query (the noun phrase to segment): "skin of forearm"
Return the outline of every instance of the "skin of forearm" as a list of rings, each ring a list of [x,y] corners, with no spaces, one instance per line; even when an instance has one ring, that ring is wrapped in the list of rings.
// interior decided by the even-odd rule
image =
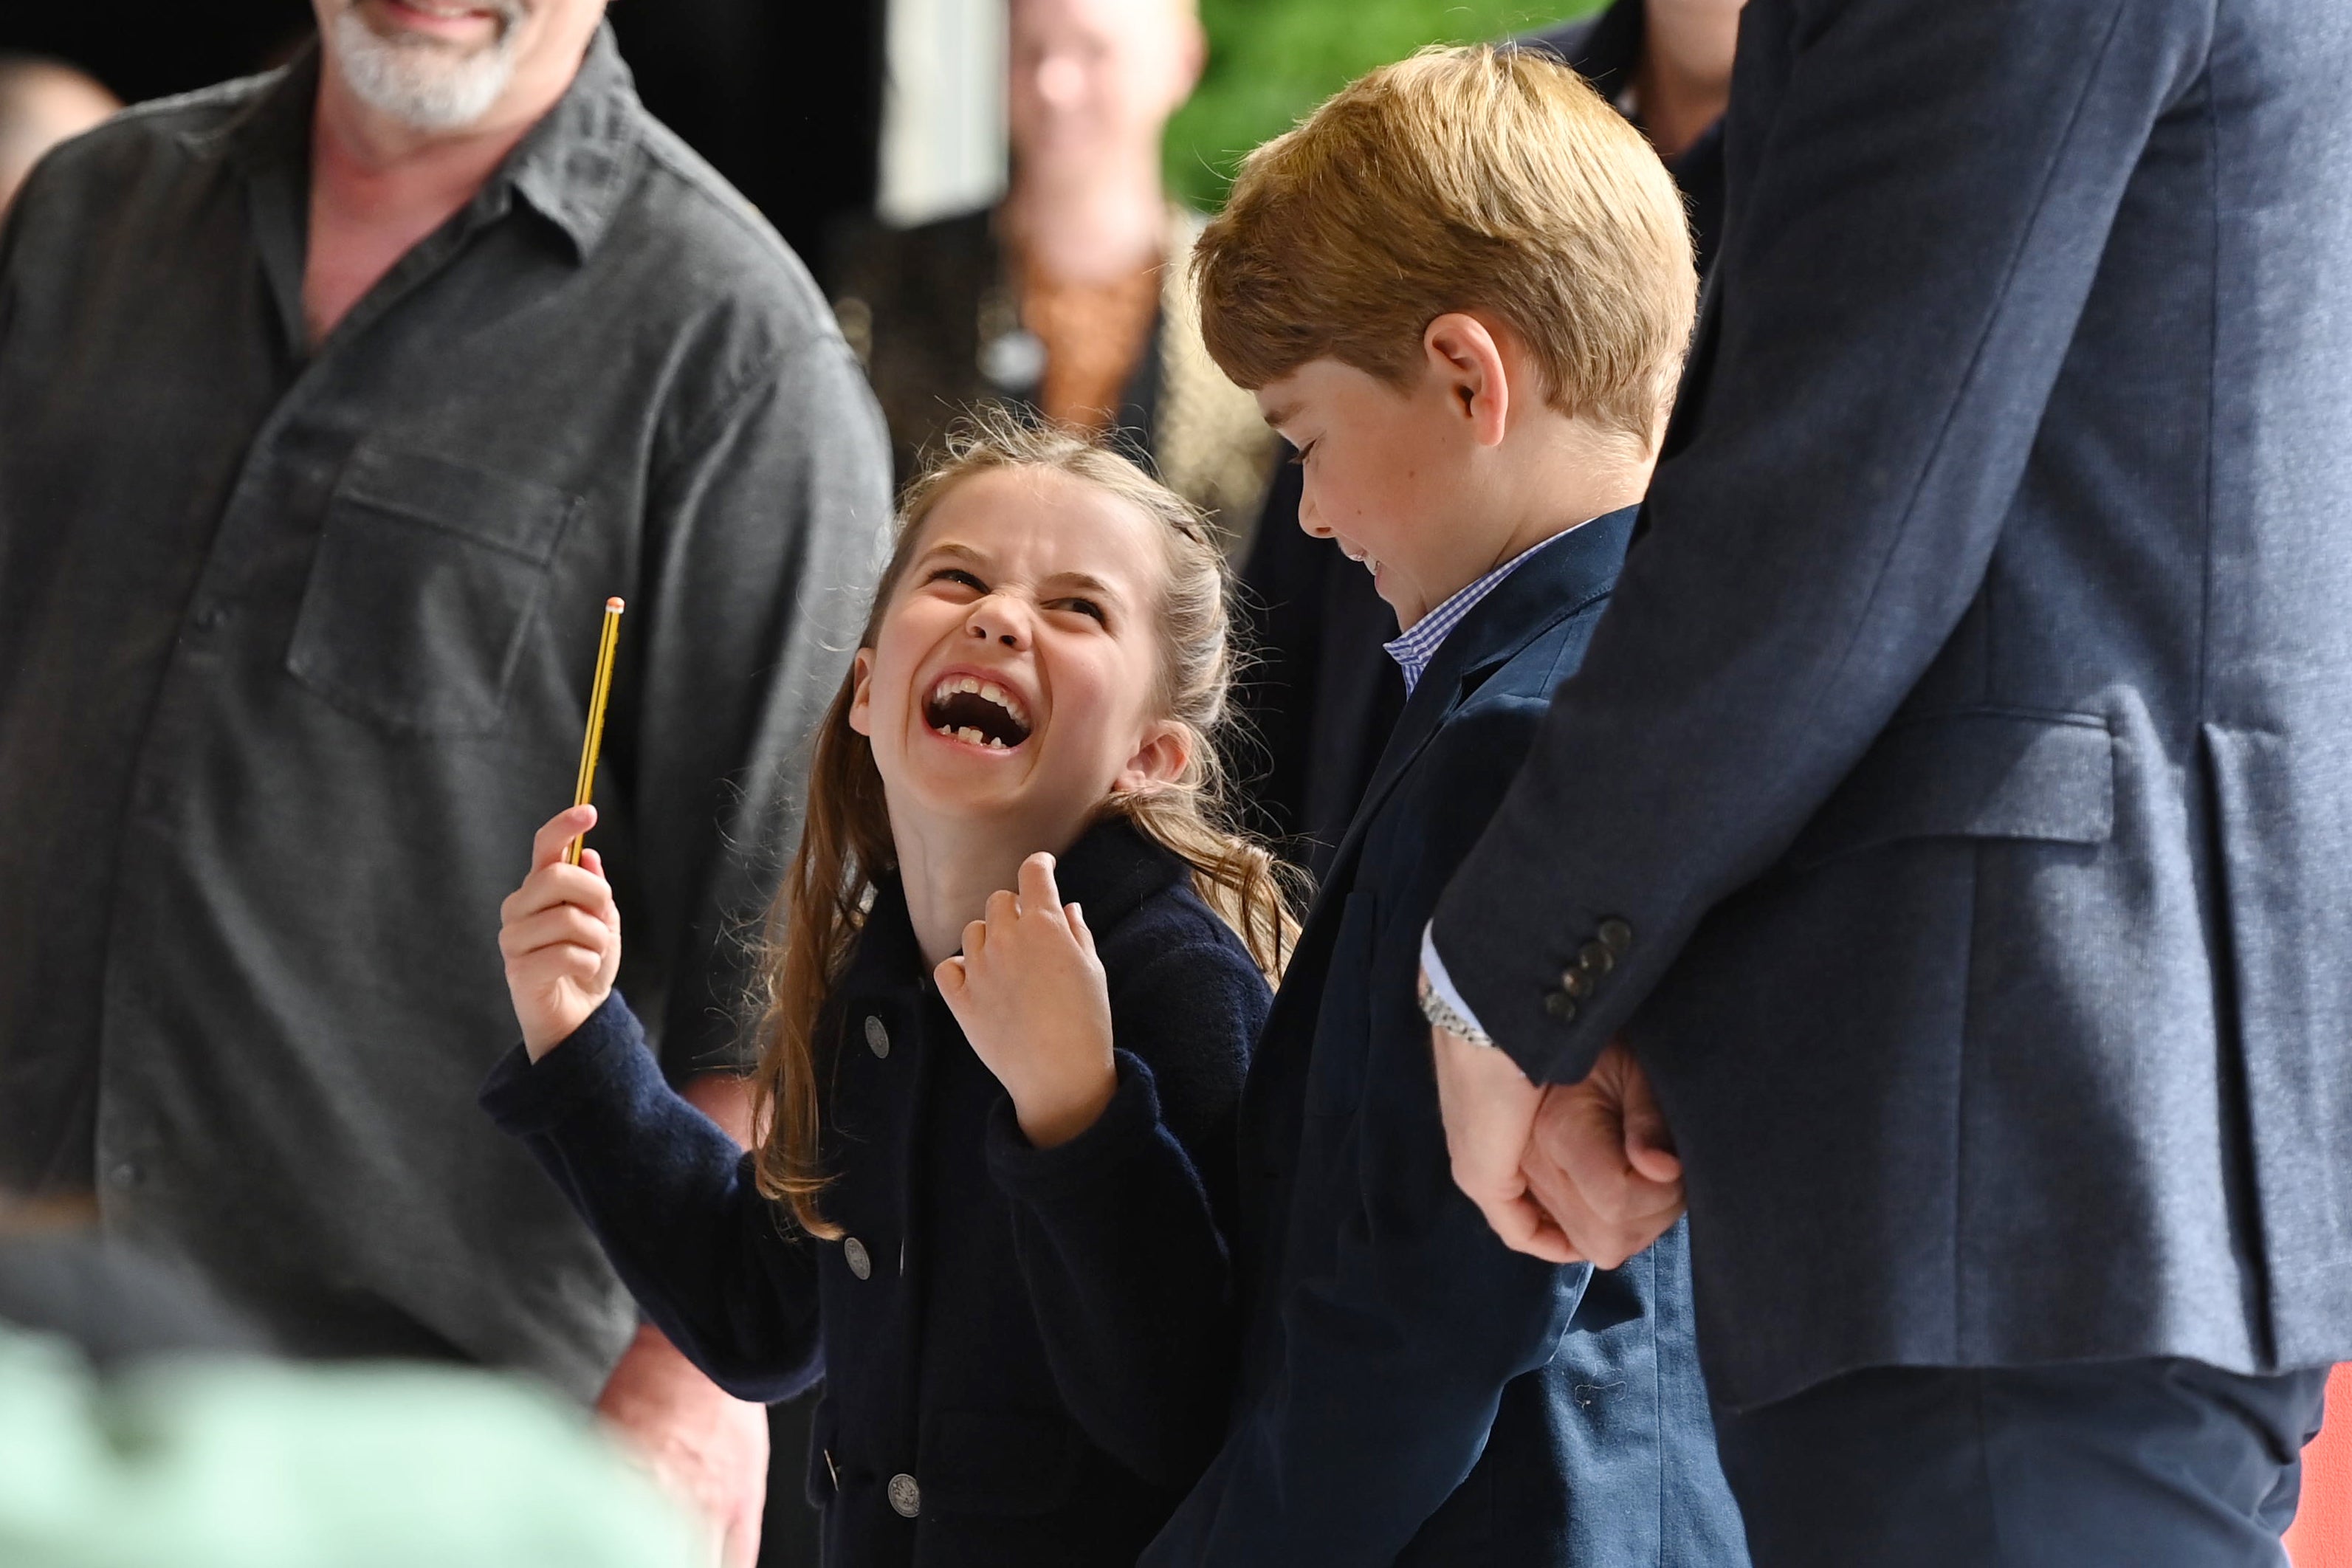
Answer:
[[[709,1117],[740,1146],[748,1149],[754,1143],[753,1100],[751,1079],[745,1075],[713,1071],[688,1079],[680,1091],[684,1098]]]

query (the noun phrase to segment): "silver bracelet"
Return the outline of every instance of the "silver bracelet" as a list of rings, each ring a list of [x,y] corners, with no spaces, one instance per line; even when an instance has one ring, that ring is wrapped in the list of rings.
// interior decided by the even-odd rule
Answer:
[[[1422,1014],[1430,1024],[1474,1045],[1494,1047],[1496,1042],[1475,1023],[1453,1008],[1437,992],[1424,972],[1418,980],[1418,1002]]]

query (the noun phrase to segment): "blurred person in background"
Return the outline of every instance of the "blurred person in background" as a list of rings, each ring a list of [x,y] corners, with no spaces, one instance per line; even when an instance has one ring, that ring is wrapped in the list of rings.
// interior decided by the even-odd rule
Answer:
[[[1191,94],[1204,62],[1205,40],[1192,0],[1011,0],[1009,124],[1013,170],[1008,195],[994,208],[901,230],[865,222],[844,234],[831,274],[837,312],[866,367],[889,424],[902,477],[968,405],[1003,399],[1092,433],[1117,432],[1174,489],[1209,511],[1231,552],[1258,511],[1276,447],[1249,397],[1223,378],[1202,347],[1186,262],[1203,219],[1171,201],[1161,182],[1162,141],[1168,120]]]
[[[737,932],[767,903],[798,745],[833,687],[887,515],[887,439],[823,298],[772,229],[639,105],[596,0],[316,0],[321,39],[283,70],[130,110],[41,163],[0,239],[0,557],[12,604],[0,628],[0,1185],[90,1211],[103,1228],[187,1268],[287,1350],[333,1356],[404,1356],[523,1369],[600,1407],[715,1520],[730,1563],[755,1552],[767,1448],[762,1412],[728,1399],[647,1329],[558,1193],[468,1109],[477,1084],[514,1033],[490,937],[527,829],[569,799],[604,597],[630,601],[599,781],[600,839],[644,966],[624,983],[657,1026],[666,1070],[737,1137],[750,1133],[733,1015],[745,980]],[[395,912],[353,926],[362,900]]]
[[[64,63],[36,57],[0,54],[0,216],[4,216],[32,167],[52,147],[96,126],[122,106],[106,88],[84,73]]]
[[[1236,690],[1265,752],[1235,760],[1240,775],[1250,780],[1255,828],[1280,841],[1295,862],[1320,876],[1354,812],[1405,701],[1404,686],[1382,645],[1396,634],[1394,617],[1362,569],[1298,527],[1299,474],[1294,465],[1278,465],[1242,573],[1260,663]],[[1532,35],[1522,42],[1549,50],[1583,75],[1649,138],[1685,196],[1703,277],[1721,236],[1724,193],[1722,131],[1743,0],[1617,0],[1597,16]]]
[[[602,1437],[545,1391],[472,1371],[387,1363],[317,1369],[268,1359],[262,1340],[188,1272],[78,1225],[68,1205],[0,1198],[0,1560],[13,1568],[170,1563],[175,1568],[308,1568],[321,1563],[429,1563],[442,1568],[689,1568],[700,1555],[688,1521]]]

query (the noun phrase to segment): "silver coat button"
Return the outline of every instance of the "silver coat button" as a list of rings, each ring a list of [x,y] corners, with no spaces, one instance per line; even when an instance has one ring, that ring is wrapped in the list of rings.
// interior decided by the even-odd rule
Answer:
[[[913,1476],[901,1472],[891,1477],[887,1487],[887,1499],[894,1511],[909,1520],[919,1517],[920,1507],[919,1487]]]
[[[856,1279],[864,1280],[870,1277],[872,1266],[868,1250],[859,1239],[853,1237],[845,1239],[844,1246],[845,1258],[850,1270]]]
[[[878,1058],[887,1058],[890,1053],[891,1044],[887,1029],[878,1016],[870,1015],[866,1017],[863,1028],[865,1039],[873,1055]]]

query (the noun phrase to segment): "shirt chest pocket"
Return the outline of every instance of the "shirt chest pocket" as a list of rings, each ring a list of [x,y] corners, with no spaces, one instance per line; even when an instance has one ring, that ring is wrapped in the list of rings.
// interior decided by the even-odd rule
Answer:
[[[579,505],[577,499],[545,484],[370,442],[354,449],[330,498],[285,662],[290,675],[335,706],[397,731],[444,734],[482,733],[497,727],[531,624],[546,594],[550,563]]]

